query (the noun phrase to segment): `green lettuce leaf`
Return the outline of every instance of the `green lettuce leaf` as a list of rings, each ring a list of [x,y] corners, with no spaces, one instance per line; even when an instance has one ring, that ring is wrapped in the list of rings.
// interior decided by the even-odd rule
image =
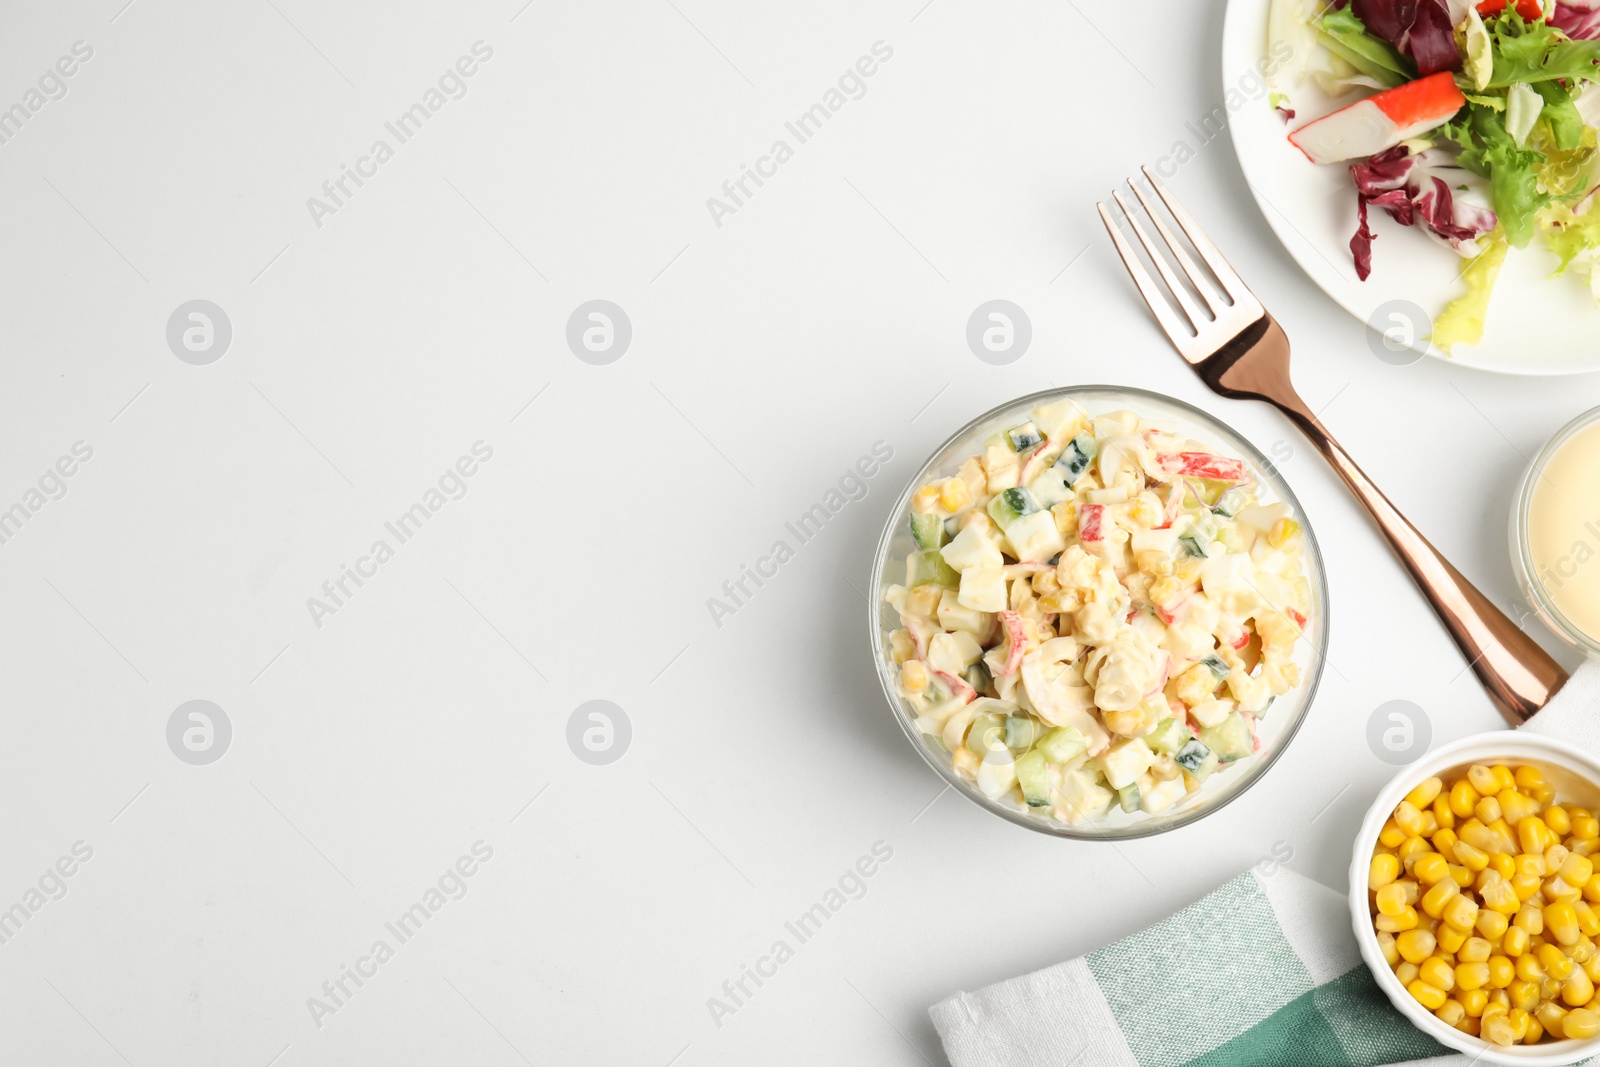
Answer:
[[[1415,67],[1388,43],[1370,34],[1349,5],[1342,9],[1325,13],[1313,23],[1322,34],[1322,44],[1357,70],[1389,88],[1416,77]]]
[[[1552,198],[1539,190],[1538,168],[1546,162],[1545,154],[1534,149],[1519,147],[1506,129],[1504,115],[1489,108],[1469,104],[1459,115],[1440,129],[1440,136],[1461,146],[1459,161],[1463,167],[1489,180],[1492,206],[1511,245],[1525,248],[1536,232],[1537,214]]]
[[[1509,7],[1506,14],[1498,18],[1490,25],[1493,53],[1493,72],[1486,88],[1505,88],[1517,82],[1537,83],[1561,79],[1580,79],[1595,80],[1600,77],[1596,64],[1600,59],[1600,40],[1571,41],[1544,21],[1526,22]]]
[[[1455,344],[1477,344],[1482,340],[1491,294],[1509,247],[1506,235],[1498,228],[1480,241],[1485,242],[1485,249],[1470,261],[1461,276],[1468,286],[1467,292],[1451,302],[1434,321],[1431,339],[1438,348],[1448,354]]]
[[[1539,117],[1548,124],[1551,139],[1557,149],[1567,151],[1580,147],[1585,124],[1569,92],[1556,82],[1535,82],[1531,86],[1545,101]]]
[[[1563,275],[1580,255],[1600,251],[1600,210],[1591,209],[1581,214],[1575,213],[1569,205],[1557,204],[1542,219],[1546,246],[1557,255],[1560,261],[1550,277]],[[1587,261],[1593,263],[1592,255]]]

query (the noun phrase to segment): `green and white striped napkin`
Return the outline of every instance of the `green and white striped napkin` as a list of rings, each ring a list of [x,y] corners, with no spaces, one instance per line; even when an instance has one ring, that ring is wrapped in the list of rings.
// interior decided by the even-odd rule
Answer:
[[[1359,955],[1346,896],[1283,867],[1268,875],[1252,870],[1144,931],[1084,956],[970,993],[959,993],[929,1009],[952,1067],[1469,1067],[1474,1058],[1455,1053],[1417,1030],[1390,1004]],[[1600,662],[1590,660],[1524,729],[1558,737],[1600,755]]]
[[[929,1009],[953,1067],[1366,1067],[1391,1064],[1468,1062],[1417,1030],[1391,1006],[1358,955],[1346,898],[1319,883],[1281,867],[1271,876],[1249,871],[1160,923],[1088,955],[974,992],[957,994]]]

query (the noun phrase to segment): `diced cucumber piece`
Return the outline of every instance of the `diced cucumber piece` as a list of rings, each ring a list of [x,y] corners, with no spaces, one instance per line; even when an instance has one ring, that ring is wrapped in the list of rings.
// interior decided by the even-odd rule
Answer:
[[[933,584],[948,588],[958,588],[960,583],[960,574],[946,562],[938,550],[926,549],[911,556],[911,580],[908,584],[913,588],[920,585]]]
[[[1245,507],[1253,501],[1253,491],[1242,486],[1235,485],[1224,491],[1211,509],[1216,513],[1229,518],[1233,518]]]
[[[1189,556],[1197,558],[1207,558],[1207,552],[1204,544],[1192,534],[1186,534],[1178,538],[1178,542]]]
[[[945,522],[937,514],[912,514],[910,525],[913,536],[919,548],[926,550],[939,549],[945,542]]]
[[[966,680],[981,697],[992,691],[992,676],[987,666],[980,660],[969,667],[964,676]]]
[[[1040,722],[1028,716],[1009,716],[1005,721],[1005,742],[1008,748],[1018,751],[1029,750],[1040,737]]]
[[[1208,668],[1219,682],[1227,678],[1231,672],[1231,668],[1215,654],[1207,654],[1199,662]]]
[[[1020,453],[1035,447],[1043,441],[1043,436],[1031,421],[1022,425],[1006,431],[1007,442],[1013,450]]]
[[[1192,738],[1174,756],[1175,761],[1186,770],[1194,774],[1205,762],[1208,758],[1213,756],[1212,750],[1200,740]]]
[[[943,527],[946,540],[953,539],[960,531],[960,520],[958,516],[952,516],[944,520]]]
[[[1202,784],[1220,766],[1220,762],[1214,752],[1208,752],[1198,767],[1192,770],[1185,770],[1185,774],[1192,778],[1196,784]]]
[[[1034,498],[1040,509],[1047,510],[1072,496],[1061,471],[1055,467],[1051,467],[1037,475],[1026,488]]]
[[[1151,750],[1168,755],[1176,755],[1193,737],[1185,723],[1176,718],[1166,718],[1159,723],[1153,733],[1145,739]]]
[[[1028,490],[1021,488],[1011,488],[997,494],[990,502],[987,509],[990,516],[1003,531],[1017,520],[1040,509]]]
[[[1129,813],[1139,810],[1140,800],[1140,790],[1137,782],[1131,782],[1116,791],[1118,800],[1122,811]]]
[[[1248,725],[1240,713],[1233,712],[1217,725],[1200,730],[1199,740],[1216,753],[1221,762],[1229,762],[1249,756],[1253,750],[1253,738]]]
[[[1025,800],[1030,807],[1044,807],[1049,805],[1050,799],[1049,779],[1047,761],[1043,754],[1037,751],[1031,751],[1017,758],[1014,765],[1017,782],[1021,786]]]
[[[1212,479],[1198,478],[1193,483],[1196,493],[1202,503],[1209,507],[1216,505],[1232,483]]]
[[[981,715],[974,718],[967,733],[965,744],[970,751],[981,758],[986,756],[992,748],[1003,745],[1005,734],[1004,722],[996,715]]]
[[[1080,730],[1073,726],[1056,727],[1045,734],[1037,741],[1035,748],[1051,763],[1065,763],[1077,758],[1087,750],[1088,742]]]
[[[1070,487],[1088,467],[1098,452],[1098,443],[1089,433],[1079,433],[1066,447],[1054,466],[1056,470],[1060,470],[1066,484]]]

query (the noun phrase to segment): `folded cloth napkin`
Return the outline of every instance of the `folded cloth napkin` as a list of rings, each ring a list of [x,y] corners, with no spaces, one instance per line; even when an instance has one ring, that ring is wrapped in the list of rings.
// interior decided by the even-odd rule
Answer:
[[[952,1067],[1379,1067],[1468,1067],[1474,1059],[1453,1052],[1416,1029],[1390,1004],[1359,955],[1345,895],[1282,867],[1269,874],[1255,868],[1145,931],[1078,958],[970,993],[959,993],[929,1009]],[[1523,728],[1561,738],[1600,755],[1600,661],[1586,661],[1551,703]]]

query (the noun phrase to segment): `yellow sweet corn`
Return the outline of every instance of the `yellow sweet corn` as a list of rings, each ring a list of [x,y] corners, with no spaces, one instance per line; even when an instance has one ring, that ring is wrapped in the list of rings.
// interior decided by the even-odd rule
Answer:
[[[945,510],[954,513],[971,502],[970,492],[965,482],[958,478],[950,478],[941,483],[939,491],[939,499]]]
[[[1543,918],[1546,927],[1557,941],[1564,945],[1576,944],[1580,931],[1575,910],[1571,901],[1557,901],[1546,905],[1543,909]]]
[[[1431,956],[1419,962],[1417,978],[1447,993],[1455,987],[1456,980],[1454,968],[1440,957]]]
[[[1435,1010],[1443,1006],[1447,998],[1444,991],[1428,983],[1418,980],[1414,980],[1407,986],[1408,990],[1417,1001],[1430,1010]]]
[[[1563,1035],[1570,1039],[1584,1039],[1600,1034],[1600,1014],[1587,1008],[1577,1007],[1567,1013],[1563,1023]]]
[[[1474,807],[1480,795],[1468,780],[1464,779],[1455,783],[1452,787],[1449,794],[1449,805],[1452,812],[1458,817],[1464,819],[1470,818],[1473,814]]]

